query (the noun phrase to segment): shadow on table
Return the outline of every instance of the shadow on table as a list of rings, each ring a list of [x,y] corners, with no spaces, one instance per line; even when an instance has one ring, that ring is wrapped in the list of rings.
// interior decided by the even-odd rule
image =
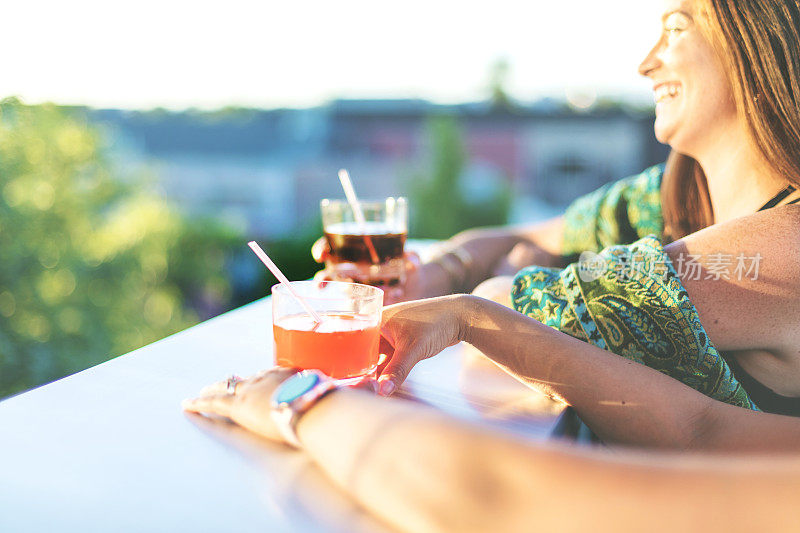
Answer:
[[[388,527],[371,515],[345,494],[303,453],[259,437],[224,418],[212,418],[196,414],[186,414],[187,419],[201,431],[227,448],[232,449],[246,457],[248,463],[258,465],[261,471],[256,473],[259,478],[253,490],[259,490],[266,504],[277,514],[285,517],[285,531],[308,531],[375,532],[390,531]]]

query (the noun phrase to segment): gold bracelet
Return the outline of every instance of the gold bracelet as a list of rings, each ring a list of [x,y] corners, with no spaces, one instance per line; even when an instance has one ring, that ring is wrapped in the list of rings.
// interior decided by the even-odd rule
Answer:
[[[446,272],[451,282],[450,289],[452,293],[458,293],[467,291],[466,283],[469,277],[469,269],[473,262],[472,257],[466,250],[459,248],[454,248],[439,255],[430,262],[435,263],[442,267]]]
[[[463,272],[460,272],[450,261],[446,260],[447,255],[443,255],[431,261],[431,262],[440,266],[445,271],[450,284],[449,289],[451,293],[457,293],[461,292],[461,286],[463,285],[460,281],[463,277]]]

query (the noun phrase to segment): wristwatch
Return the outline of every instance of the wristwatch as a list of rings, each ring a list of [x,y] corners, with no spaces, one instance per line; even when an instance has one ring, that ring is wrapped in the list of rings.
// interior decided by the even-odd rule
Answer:
[[[302,415],[324,396],[342,386],[318,370],[305,370],[297,373],[283,382],[273,393],[271,404],[271,415],[279,431],[287,443],[297,448],[301,447],[296,431],[297,424]]]

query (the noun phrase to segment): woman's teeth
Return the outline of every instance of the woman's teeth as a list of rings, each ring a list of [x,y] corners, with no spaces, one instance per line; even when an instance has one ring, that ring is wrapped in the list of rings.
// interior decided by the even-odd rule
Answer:
[[[680,84],[665,84],[658,87],[654,90],[654,95],[656,103],[657,103],[669,98],[673,98],[680,93]]]

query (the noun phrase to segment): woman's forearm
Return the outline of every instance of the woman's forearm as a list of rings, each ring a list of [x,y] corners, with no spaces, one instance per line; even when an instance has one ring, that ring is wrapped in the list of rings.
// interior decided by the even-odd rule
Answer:
[[[693,389],[655,370],[566,335],[501,305],[473,296],[464,296],[467,316],[462,337],[514,376],[572,405],[588,425],[605,441],[653,447],[687,449],[800,450],[800,421],[778,416],[752,412],[715,401]],[[771,427],[780,427],[773,440],[743,437],[732,429],[743,423],[759,430],[759,434]]]
[[[377,398],[362,392],[345,390],[326,397],[302,418],[298,429],[301,442],[312,458],[338,485],[371,512],[398,529],[410,531],[528,531],[532,529],[561,530],[657,531],[765,528],[783,526],[796,515],[796,502],[800,494],[800,461],[796,457],[769,461],[754,459],[726,459],[717,457],[627,453],[620,455],[594,449],[575,449],[553,443],[525,442],[470,425],[410,402]]]
[[[428,296],[447,294],[451,292],[467,292],[486,279],[494,275],[496,268],[516,245],[524,242],[529,248],[528,254],[531,258],[528,263],[519,267],[535,264],[542,266],[559,266],[562,261],[561,253],[563,226],[563,218],[559,217],[529,226],[511,226],[491,228],[476,228],[461,232],[442,244],[442,253],[458,248],[466,252],[458,257],[469,257],[468,264],[462,259],[458,259],[446,267],[435,262],[425,266],[430,271],[425,274],[432,278],[441,277],[445,282],[434,280],[431,284],[431,289],[424,293]],[[464,279],[457,280],[461,286],[457,287],[452,286],[453,276]],[[457,274],[449,271],[459,269]]]
[[[526,531],[533,525],[559,530],[567,522],[587,528],[596,523],[597,514],[592,511],[581,517],[574,514],[575,500],[564,496],[578,486],[587,488],[577,504],[600,512],[607,503],[600,488],[616,489],[616,484],[631,481],[626,475],[608,479],[607,469],[592,469],[586,458],[522,442],[499,433],[470,425],[414,403],[375,397],[359,391],[343,390],[326,397],[302,418],[298,427],[298,435],[306,451],[334,482],[369,511],[400,530],[417,532]]]
[[[410,402],[376,397],[360,391],[341,390],[325,398],[302,418],[298,427],[299,438],[307,452],[332,480],[372,513],[401,530],[420,532],[520,530],[512,526],[513,517],[502,515],[503,510],[516,507],[516,513],[528,513],[528,505],[519,505],[528,490],[502,473],[516,471],[508,461],[514,459],[508,448],[520,445],[494,434],[488,434],[428,408]],[[487,505],[487,495],[492,503]]]

